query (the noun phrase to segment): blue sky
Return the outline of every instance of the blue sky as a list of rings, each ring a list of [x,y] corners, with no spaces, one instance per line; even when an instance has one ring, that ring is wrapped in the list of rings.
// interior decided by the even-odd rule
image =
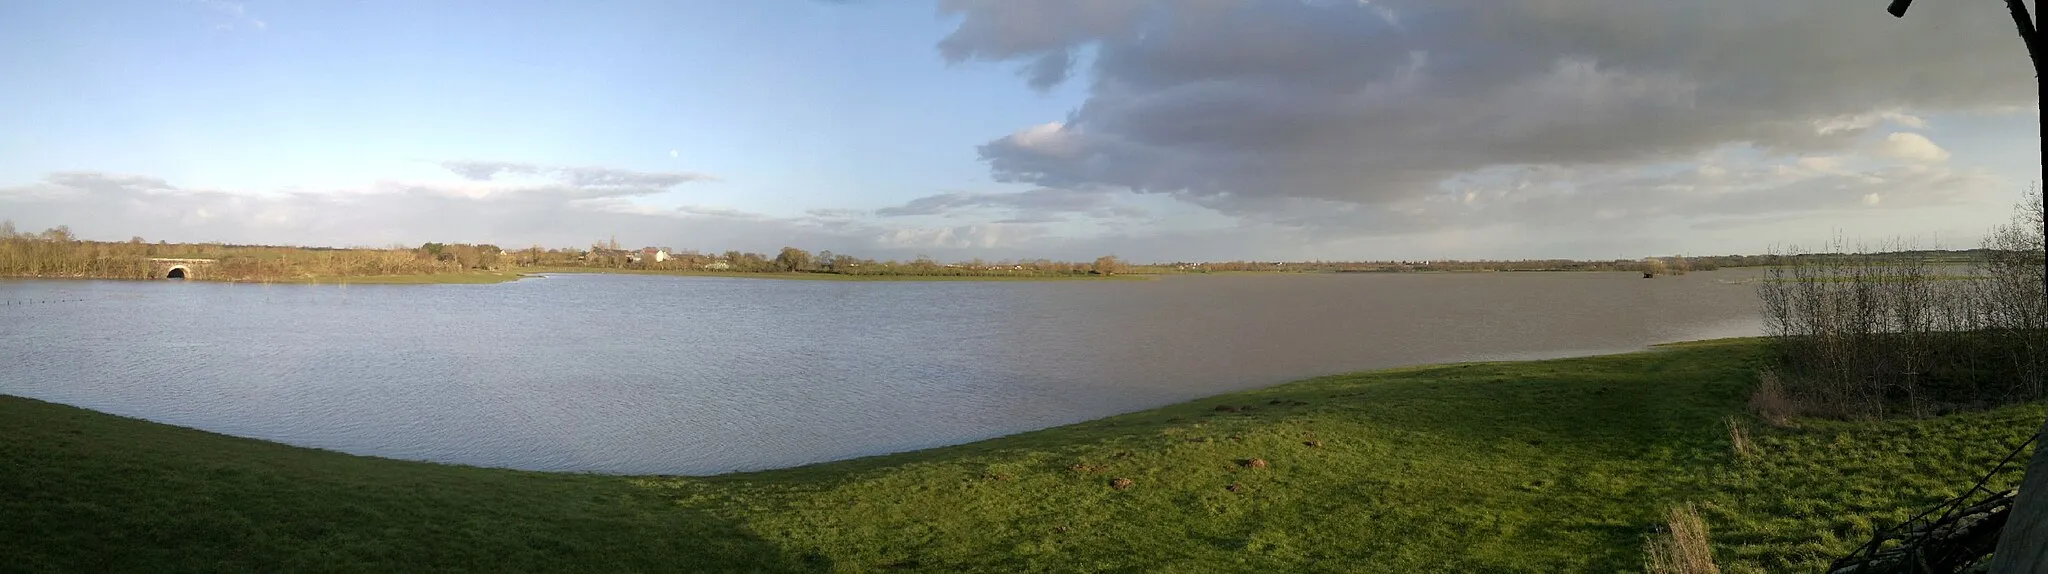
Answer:
[[[946,65],[931,48],[949,30],[931,7],[908,4],[857,6],[807,2],[286,2],[241,4],[243,15],[201,2],[88,1],[11,4],[4,29],[11,57],[0,74],[29,80],[0,95],[1,121],[16,127],[0,152],[11,158],[0,177],[20,182],[57,168],[154,174],[187,186],[224,188],[331,187],[436,171],[434,161],[469,158],[718,173],[730,183],[696,191],[712,202],[774,213],[827,204],[885,203],[976,183],[987,185],[986,170],[975,162],[973,146],[1016,127],[1057,117],[1075,103],[1072,94],[1039,94],[1019,88],[1007,67]]]
[[[1953,61],[2025,66],[1997,10],[1926,9],[1899,21],[1855,3],[1809,8],[1727,6],[1715,32],[1728,42],[1814,55],[1773,58],[1683,38],[1707,25],[1680,9],[1630,12],[1638,28],[1670,28],[1673,47],[1637,48],[1593,7],[1535,12],[1473,46],[1433,38],[1487,24],[1488,4],[1467,2],[1304,3],[1282,0],[1200,4],[1169,1],[696,2],[80,0],[0,3],[0,174],[0,216],[28,229],[67,224],[88,237],[316,244],[464,241],[570,246],[617,234],[626,243],[767,251],[788,243],[884,256],[1082,257],[1111,252],[1138,259],[1453,257],[1631,257],[1668,252],[1749,252],[1841,234],[1969,247],[2036,177],[2031,93],[1993,74],[1954,69]],[[1928,43],[1935,53],[1887,60],[1852,49],[1868,43]],[[693,175],[633,179],[657,184],[591,188],[595,172]],[[449,168],[466,161],[526,166],[475,179]],[[1830,22],[1823,8],[1873,13]],[[1788,35],[1785,21],[1812,28]]]

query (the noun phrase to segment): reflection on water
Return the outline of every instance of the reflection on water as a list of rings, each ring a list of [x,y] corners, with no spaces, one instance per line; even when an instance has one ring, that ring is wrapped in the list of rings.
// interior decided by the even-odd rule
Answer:
[[[1315,375],[1432,362],[1532,358],[1633,350],[1658,342],[1757,334],[1754,285],[1727,284],[1758,272],[1732,270],[1646,280],[1624,273],[1539,273],[1176,277],[1155,281],[1005,283],[827,282],[561,274],[500,285],[338,286],[82,281],[0,281],[0,301],[45,303],[0,305],[0,392],[230,434],[369,455],[538,470],[696,474],[778,467],[956,443],[1078,421]]]

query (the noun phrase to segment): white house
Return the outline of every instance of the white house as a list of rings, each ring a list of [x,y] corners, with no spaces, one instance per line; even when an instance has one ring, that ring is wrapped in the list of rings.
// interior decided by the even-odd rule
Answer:
[[[669,253],[665,250],[653,247],[648,247],[641,250],[631,258],[632,261],[639,262],[662,262],[669,259]]]

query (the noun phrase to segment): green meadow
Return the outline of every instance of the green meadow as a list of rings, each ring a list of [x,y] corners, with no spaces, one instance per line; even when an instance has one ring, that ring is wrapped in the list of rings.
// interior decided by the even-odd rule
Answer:
[[[1315,572],[1641,572],[1644,546],[1672,504],[1695,503],[1709,523],[1715,556],[1727,572],[1815,571],[1877,529],[1960,492],[2036,428],[2044,407],[2029,405],[1927,418],[1858,422],[1799,420],[1785,428],[1763,425],[1743,408],[1763,353],[1757,340],[1680,344],[1637,354],[1527,362],[1444,365],[1324,377],[976,443],[780,470],[702,477],[534,473],[360,457],[177,428],[21,398],[0,398],[0,571],[278,571]],[[1748,432],[1756,450],[1745,457],[1731,447],[1728,417]]]

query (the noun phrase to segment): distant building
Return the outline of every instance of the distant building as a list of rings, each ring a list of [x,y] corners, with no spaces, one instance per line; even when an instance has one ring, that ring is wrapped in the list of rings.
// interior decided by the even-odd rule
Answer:
[[[727,261],[714,261],[703,266],[704,269],[711,270],[728,270],[732,267]]]
[[[668,260],[670,256],[667,251],[659,248],[649,247],[638,251],[631,252],[627,252],[627,258],[628,262],[641,263],[662,262]]]

